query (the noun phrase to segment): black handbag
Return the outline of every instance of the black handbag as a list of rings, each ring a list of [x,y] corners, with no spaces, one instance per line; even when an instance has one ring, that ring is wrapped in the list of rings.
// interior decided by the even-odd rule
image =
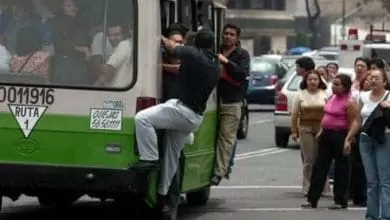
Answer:
[[[389,127],[390,117],[390,113],[387,109],[383,109],[380,104],[382,101],[387,99],[390,93],[388,91],[384,98],[380,101],[376,107],[367,119],[363,126],[362,125],[361,131],[381,143],[384,143],[385,139],[384,133],[387,126],[388,127]]]

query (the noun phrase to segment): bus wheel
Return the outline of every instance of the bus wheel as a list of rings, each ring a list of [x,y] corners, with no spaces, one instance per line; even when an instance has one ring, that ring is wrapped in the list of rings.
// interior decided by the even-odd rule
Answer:
[[[206,187],[197,191],[187,193],[186,195],[187,203],[192,206],[199,206],[206,205],[210,197],[210,186]]]
[[[62,195],[54,193],[52,194],[42,194],[38,196],[38,200],[41,206],[66,206],[71,205],[76,201],[78,200],[79,196],[80,195],[71,195],[73,194],[66,195]]]

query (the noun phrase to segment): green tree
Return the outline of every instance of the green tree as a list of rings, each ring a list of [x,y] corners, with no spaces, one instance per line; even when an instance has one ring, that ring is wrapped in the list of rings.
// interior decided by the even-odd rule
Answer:
[[[318,31],[319,21],[321,14],[321,9],[318,0],[305,0],[306,10],[308,19],[308,23],[309,29],[310,29],[312,34],[310,46],[311,48],[315,48],[317,47],[318,35]]]

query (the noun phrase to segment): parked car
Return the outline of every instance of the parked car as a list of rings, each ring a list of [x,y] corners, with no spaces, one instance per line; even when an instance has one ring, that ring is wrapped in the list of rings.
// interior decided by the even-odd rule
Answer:
[[[297,75],[295,69],[288,73],[289,76],[281,87],[275,98],[274,123],[274,138],[276,146],[286,148],[288,145],[290,137],[291,122],[291,115],[293,100],[299,88],[299,86],[302,80],[303,76]],[[339,70],[339,73],[349,74],[353,79],[354,75],[354,70],[351,68],[344,68]],[[322,61],[315,61],[316,65],[317,66],[327,65]]]
[[[274,104],[274,100],[276,88],[276,84],[279,79],[283,78],[287,71],[288,67],[279,60],[267,58],[268,57],[256,57],[251,59],[250,73],[249,82],[248,80],[247,98],[248,104]]]
[[[279,92],[280,92],[284,85],[291,76],[296,73],[295,70],[296,69],[295,65],[290,65],[290,66],[287,72],[284,77],[278,80],[276,86],[276,91]],[[320,57],[312,57],[315,63],[316,63],[316,67],[322,66],[326,66],[330,61]],[[338,61],[331,61],[332,62],[338,63]],[[299,55],[298,59],[300,57]],[[295,59],[294,62],[295,64]],[[275,97],[276,99],[276,96]]]

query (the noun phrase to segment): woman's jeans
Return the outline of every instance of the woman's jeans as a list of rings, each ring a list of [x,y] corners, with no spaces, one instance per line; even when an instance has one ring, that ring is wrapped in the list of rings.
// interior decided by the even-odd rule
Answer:
[[[366,220],[390,220],[390,133],[385,133],[385,143],[379,143],[374,139],[363,133],[362,132],[359,144],[363,163],[367,179],[367,203]]]

